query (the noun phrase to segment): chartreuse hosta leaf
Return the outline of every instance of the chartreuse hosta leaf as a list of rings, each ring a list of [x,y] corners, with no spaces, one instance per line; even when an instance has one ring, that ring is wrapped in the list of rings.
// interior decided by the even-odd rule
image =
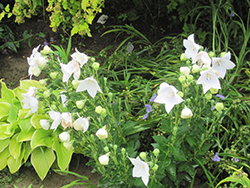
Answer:
[[[8,146],[9,146],[10,139],[8,138],[7,138],[3,140],[0,140],[0,152],[1,152]]]
[[[31,118],[27,118],[19,120],[19,125],[21,129],[21,130],[18,137],[18,141],[20,142],[27,141],[31,140],[32,136],[36,129],[31,125]]]
[[[0,140],[3,140],[10,137],[14,134],[14,129],[10,130],[12,129],[10,129],[13,124],[1,124],[0,127]]]
[[[42,128],[40,122],[41,119],[47,119],[49,118],[45,115],[41,114],[34,114],[31,119],[31,123],[34,128],[37,129],[38,129]]]
[[[58,140],[54,142],[53,147],[53,148],[55,151],[57,155],[57,163],[59,167],[61,170],[65,170],[68,166],[71,160],[71,159],[73,152],[73,148],[69,150],[68,150],[64,147],[62,142],[59,142],[59,138]]]
[[[36,171],[42,181],[45,178],[49,170],[55,159],[56,158],[52,148],[42,147],[38,147],[34,149],[31,154],[31,162]]]
[[[45,130],[41,128],[41,129],[36,130],[33,135],[31,139],[31,148],[34,149],[39,146],[45,146],[50,148],[51,146],[52,148],[53,142],[53,138],[57,137],[57,135],[52,131],[54,130]]]
[[[19,133],[15,134],[11,139],[9,145],[9,149],[10,153],[13,157],[16,161],[17,159],[20,155],[21,151],[22,142],[18,142],[18,139],[17,139],[19,135]]]
[[[31,149],[30,142],[31,141],[26,141],[28,142],[25,142],[21,145],[23,145],[23,149],[25,150],[24,157],[23,156],[24,164],[26,162],[30,155],[32,151]]]
[[[10,103],[6,102],[0,102],[0,119],[4,118],[2,117],[6,117],[9,115],[10,109],[10,105],[11,107]]]
[[[5,168],[7,164],[7,160],[10,155],[9,148],[7,147],[1,152],[0,153],[0,162],[1,160],[0,165],[0,170],[4,169]]]
[[[20,109],[18,113],[18,117],[21,119],[29,117],[29,116],[33,114],[30,113],[30,109]]]
[[[25,150],[21,150],[21,152],[18,158],[16,159],[14,159],[14,157],[12,155],[8,158],[7,163],[9,170],[11,173],[14,173],[18,171],[22,164],[22,162]]]
[[[12,99],[10,108],[9,115],[7,120],[8,122],[12,122],[16,120],[17,120],[18,116],[18,112],[22,107],[19,100],[15,98],[13,99]]]
[[[44,88],[46,87],[41,86],[39,82],[35,80],[21,80],[20,82],[20,86],[22,89],[26,89],[28,92],[29,88],[29,87],[33,87],[46,89]]]
[[[10,103],[13,98],[15,98],[15,93],[11,90],[7,88],[5,83],[0,80],[1,84],[1,97],[0,102],[6,102]]]

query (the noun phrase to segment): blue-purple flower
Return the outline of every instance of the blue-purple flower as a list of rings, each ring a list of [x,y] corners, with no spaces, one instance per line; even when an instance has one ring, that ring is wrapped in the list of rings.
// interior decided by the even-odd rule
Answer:
[[[233,17],[235,16],[234,12],[232,11],[231,10],[230,16]]]
[[[220,94],[217,94],[216,97],[221,98],[223,101],[225,98],[226,97]]]
[[[234,158],[235,163],[236,162],[239,162],[239,159],[238,158]]]
[[[144,115],[142,119],[145,120],[148,116],[148,114],[152,111],[152,107],[150,105],[146,104],[145,103],[146,111],[147,113]]]
[[[216,152],[214,158],[213,156],[213,161],[220,162],[220,157],[218,156],[218,152]]]
[[[211,110],[215,110],[215,108],[216,102],[213,103],[215,104],[211,109]]]
[[[157,96],[155,92],[153,96],[150,100],[150,102],[154,102],[154,101]]]

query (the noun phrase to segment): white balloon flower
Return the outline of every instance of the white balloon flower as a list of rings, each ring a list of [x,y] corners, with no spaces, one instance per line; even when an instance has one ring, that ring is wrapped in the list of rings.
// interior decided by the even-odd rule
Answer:
[[[94,98],[98,90],[101,94],[102,93],[101,89],[97,82],[94,78],[90,77],[87,78],[83,80],[78,81],[79,83],[78,87],[77,88],[76,92],[79,92],[87,90],[88,94],[89,93],[92,98]]]

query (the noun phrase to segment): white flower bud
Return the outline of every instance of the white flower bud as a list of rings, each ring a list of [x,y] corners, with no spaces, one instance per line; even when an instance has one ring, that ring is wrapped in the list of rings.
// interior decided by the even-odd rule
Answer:
[[[50,53],[51,51],[52,53],[52,51],[48,45],[45,45],[42,51],[40,52],[44,55],[46,55]]]
[[[76,101],[76,104],[77,108],[82,109],[85,103],[85,101],[83,100],[78,100],[80,101]]]
[[[192,111],[188,108],[184,108],[181,113],[181,118],[186,119],[187,119],[193,116],[193,115]]]
[[[107,155],[103,155],[98,158],[98,159],[100,163],[100,164],[104,165],[108,165],[109,161],[109,157]]]
[[[182,61],[186,61],[187,59],[185,55],[185,53],[182,53],[180,57],[181,62]]]
[[[96,136],[100,139],[104,139],[108,137],[108,133],[106,129],[102,128],[101,128],[96,132]]]
[[[48,130],[50,126],[49,121],[45,119],[41,119],[40,122],[41,127],[45,130]]]
[[[57,77],[58,73],[56,72],[51,72],[50,75],[51,78],[54,79]]]
[[[100,106],[98,106],[95,108],[95,112],[99,114],[101,114],[103,110],[104,109]]]
[[[200,71],[200,67],[196,64],[194,64],[192,68],[192,73],[196,73]]]
[[[188,67],[180,67],[180,71],[183,75],[188,76],[190,72],[190,68]]]
[[[33,66],[32,68],[31,66],[30,72],[31,70],[32,74],[36,75],[34,76],[39,76],[41,72],[41,69],[37,66]]]
[[[61,141],[62,142],[69,142],[70,140],[70,134],[67,132],[61,132],[63,133],[59,134],[59,138]]]

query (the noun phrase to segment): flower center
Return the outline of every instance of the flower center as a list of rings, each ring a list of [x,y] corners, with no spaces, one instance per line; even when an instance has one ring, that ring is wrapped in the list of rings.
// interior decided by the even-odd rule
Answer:
[[[208,73],[206,75],[206,79],[209,80],[213,79],[212,78],[212,75]]]
[[[217,62],[218,66],[221,66],[221,60],[220,60],[218,61]]]
[[[143,165],[142,169],[146,168],[145,167],[145,165]]]

